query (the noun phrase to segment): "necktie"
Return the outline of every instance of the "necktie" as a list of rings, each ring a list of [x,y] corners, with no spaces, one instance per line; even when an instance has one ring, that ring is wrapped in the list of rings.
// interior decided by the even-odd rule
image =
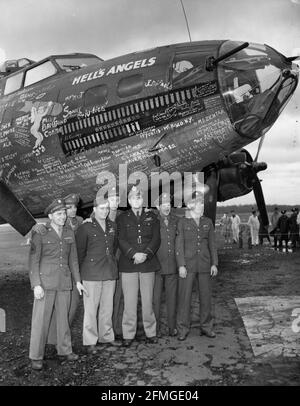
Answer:
[[[167,217],[164,218],[164,222],[167,228],[168,225],[168,221]]]

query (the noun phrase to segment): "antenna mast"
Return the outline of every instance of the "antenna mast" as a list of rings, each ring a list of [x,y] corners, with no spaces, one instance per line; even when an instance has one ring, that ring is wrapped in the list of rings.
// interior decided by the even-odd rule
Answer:
[[[185,18],[186,23],[189,37],[190,41],[191,42],[192,42],[190,32],[187,18],[185,10],[183,3],[183,0],[180,0],[182,7]]]

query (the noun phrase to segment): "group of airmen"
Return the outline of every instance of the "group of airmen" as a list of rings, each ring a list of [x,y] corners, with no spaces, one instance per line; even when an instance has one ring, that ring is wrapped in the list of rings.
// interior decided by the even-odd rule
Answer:
[[[246,236],[249,248],[263,244],[265,237],[270,245],[271,242],[270,236],[274,238],[273,248],[276,250],[288,252],[288,248],[290,244],[292,250],[296,250],[296,249],[300,242],[299,230],[300,224],[300,214],[298,208],[293,208],[289,217],[286,210],[279,211],[278,207],[275,207],[270,219],[269,228],[263,225],[259,212],[253,209],[247,223],[242,223],[239,216],[238,216],[233,209],[230,216],[225,213],[220,222],[222,229],[223,235],[225,239],[225,243],[231,242],[231,236],[233,244],[238,243],[241,249],[243,246],[243,238]]]
[[[181,217],[174,215],[171,209],[171,196],[167,193],[162,193],[155,202],[157,211],[145,209],[142,189],[133,185],[128,194],[129,211],[118,210],[120,200],[116,189],[105,198],[97,192],[91,217],[85,221],[76,215],[79,196],[75,194],[56,199],[46,208],[45,213],[50,219],[46,225],[36,225],[32,232],[29,260],[29,276],[34,295],[29,356],[32,368],[42,370],[46,343],[56,345],[58,356],[74,362],[79,356],[72,351],[70,328],[82,294],[84,310],[82,340],[87,352],[94,355],[104,346],[130,346],[136,337],[138,298],[140,293],[143,327],[147,343],[155,344],[163,334],[162,324],[160,319],[162,294],[164,286],[167,315],[168,335],[184,341],[190,332],[192,294],[193,286],[197,284],[200,306],[200,334],[214,339],[212,305],[212,277],[217,275],[218,259],[213,222],[203,215],[204,197],[200,191],[191,192],[186,202],[188,215]]]

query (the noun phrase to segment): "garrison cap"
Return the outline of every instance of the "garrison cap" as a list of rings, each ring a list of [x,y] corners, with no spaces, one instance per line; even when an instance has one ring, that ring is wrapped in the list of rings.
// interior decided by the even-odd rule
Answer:
[[[78,194],[72,193],[74,194],[70,194],[64,198],[64,200],[66,205],[69,204],[74,204],[76,206],[78,205],[80,198],[79,194]]]
[[[155,206],[160,206],[162,204],[166,203],[170,203],[171,201],[171,197],[169,193],[164,193],[160,194],[158,198],[154,201]]]
[[[66,208],[64,199],[60,198],[56,198],[44,211],[46,215],[51,214],[57,211],[61,210],[65,210]]]
[[[143,197],[142,194],[142,190],[137,186],[132,186],[132,187],[128,194],[128,199],[131,199],[133,197]]]

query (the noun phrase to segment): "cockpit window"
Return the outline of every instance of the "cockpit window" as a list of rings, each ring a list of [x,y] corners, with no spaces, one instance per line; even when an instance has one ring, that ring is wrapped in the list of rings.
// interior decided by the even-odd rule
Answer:
[[[209,81],[213,79],[213,74],[205,69],[205,64],[207,53],[202,53],[198,50],[193,52],[177,52],[173,60],[172,65],[171,79],[173,87],[179,87],[189,85],[191,85],[196,82],[198,83],[200,81],[204,83]]]
[[[220,87],[229,115],[238,132],[242,135],[252,137],[265,132],[273,124],[297,85],[297,77],[290,72],[290,66],[283,56],[268,46],[257,44],[250,44],[247,48],[225,59],[218,64],[218,75]],[[219,55],[225,54],[234,48],[240,45],[240,43],[227,41],[220,48]]]
[[[57,73],[57,71],[55,67],[51,61],[47,61],[43,63],[30,69],[26,72],[25,81],[24,85],[25,87],[38,82],[44,79],[52,76]]]
[[[70,58],[56,58],[55,60],[62,70],[66,70],[64,71],[69,72],[76,70],[95,64],[101,62],[99,61],[101,60],[96,57],[86,57],[72,58],[68,57]]]
[[[23,72],[21,72],[7,78],[6,80],[4,92],[4,95],[7,95],[11,93],[20,89],[22,85],[23,76]]]

